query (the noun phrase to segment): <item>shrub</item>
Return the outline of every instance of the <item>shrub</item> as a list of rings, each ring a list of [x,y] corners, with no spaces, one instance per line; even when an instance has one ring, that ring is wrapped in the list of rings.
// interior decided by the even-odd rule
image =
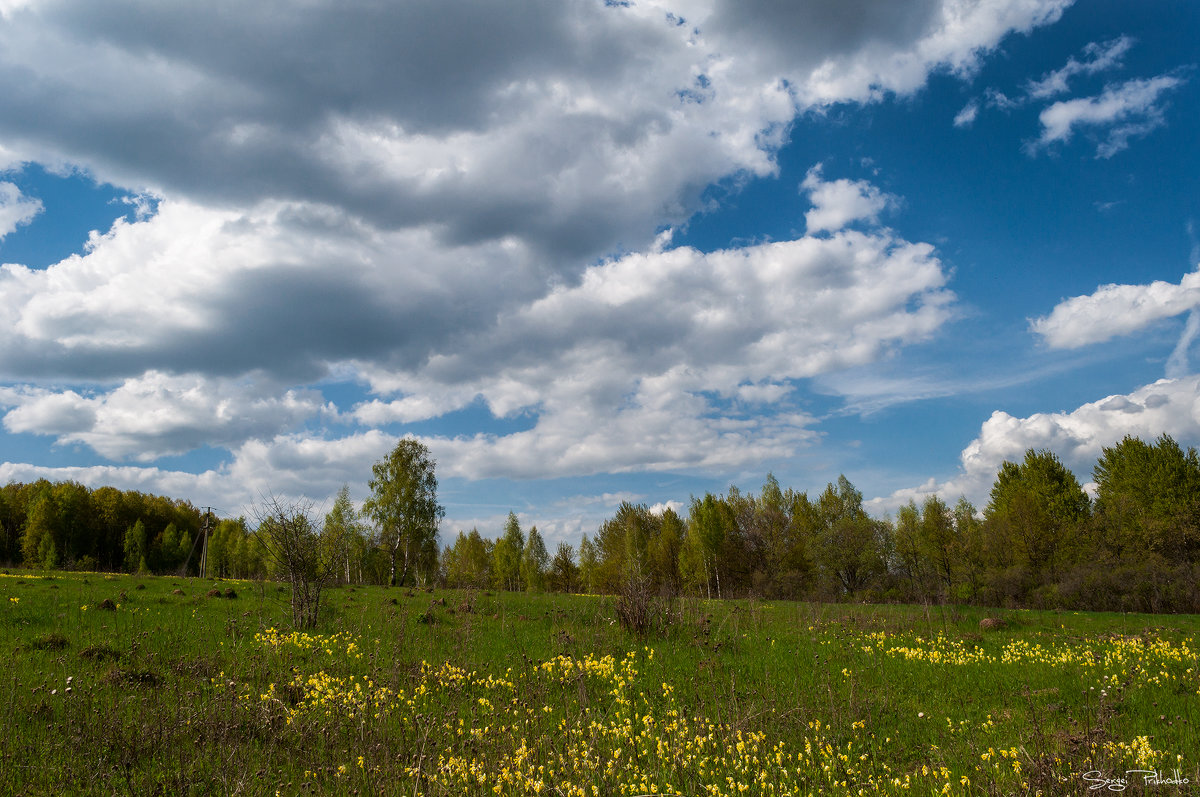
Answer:
[[[633,574],[625,581],[617,598],[615,606],[617,617],[623,627],[639,635],[644,635],[653,629],[664,631],[669,627],[672,621],[672,613],[669,599],[655,593],[653,581],[646,575]]]

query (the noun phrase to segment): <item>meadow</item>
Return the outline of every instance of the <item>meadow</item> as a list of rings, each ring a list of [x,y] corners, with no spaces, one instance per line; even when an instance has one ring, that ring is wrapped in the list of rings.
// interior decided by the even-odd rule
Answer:
[[[990,610],[964,607],[855,605],[678,599],[650,632],[637,636],[617,621],[614,597],[342,586],[328,591],[318,631],[292,632],[285,588],[271,582],[7,571],[0,581],[0,792],[18,794],[376,794],[485,795],[1066,794],[1106,792],[1189,794],[1200,780],[1200,617]]]

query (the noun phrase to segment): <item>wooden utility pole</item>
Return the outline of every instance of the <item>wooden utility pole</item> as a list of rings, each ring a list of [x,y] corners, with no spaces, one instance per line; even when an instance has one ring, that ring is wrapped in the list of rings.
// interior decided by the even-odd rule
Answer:
[[[203,578],[207,577],[207,558],[208,550],[209,522],[212,512],[212,507],[206,507],[202,529],[203,543],[200,565],[200,577]]]

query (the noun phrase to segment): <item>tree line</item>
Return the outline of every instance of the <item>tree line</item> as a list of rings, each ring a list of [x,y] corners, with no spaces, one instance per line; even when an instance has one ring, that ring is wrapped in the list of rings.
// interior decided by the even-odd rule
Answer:
[[[585,535],[577,548],[562,542],[551,559],[535,528],[524,538],[513,514],[502,538],[489,542],[475,530],[460,534],[443,552],[440,577],[453,586],[619,593],[632,578],[648,582],[661,594],[873,602],[966,603],[995,606],[1200,613],[1200,465],[1195,448],[1185,450],[1165,434],[1150,444],[1132,436],[1104,449],[1093,470],[1094,501],[1072,473],[1050,450],[1028,450],[1021,461],[1002,464],[982,512],[963,497],[951,505],[935,494],[906,504],[891,518],[872,518],[864,508],[862,495],[844,475],[815,496],[782,487],[770,474],[757,495],[732,487],[724,494],[693,497],[686,515],[625,503],[590,538]]]
[[[757,495],[732,487],[725,493],[693,497],[685,514],[627,503],[576,546],[561,541],[552,556],[536,526],[525,531],[511,512],[501,536],[489,540],[476,529],[461,531],[443,548],[437,541],[443,510],[437,503],[434,464],[423,444],[408,438],[373,468],[368,499],[358,511],[344,486],[326,515],[305,526],[331,579],[345,583],[434,584],[481,589],[617,593],[634,578],[664,595],[687,594],[714,597],[950,603],[1105,610],[1200,611],[1200,466],[1195,448],[1184,449],[1166,434],[1151,443],[1131,436],[1104,450],[1093,470],[1094,500],[1052,451],[1030,449],[1021,461],[1002,464],[982,512],[963,497],[951,505],[936,494],[901,507],[893,517],[874,518],[865,511],[862,495],[844,475],[814,497],[782,486],[769,474]],[[0,561],[33,567],[197,573],[206,530],[208,575],[250,578],[278,576],[278,561],[253,521],[207,517],[188,502],[107,487],[92,490],[73,482],[41,482],[0,487]]]

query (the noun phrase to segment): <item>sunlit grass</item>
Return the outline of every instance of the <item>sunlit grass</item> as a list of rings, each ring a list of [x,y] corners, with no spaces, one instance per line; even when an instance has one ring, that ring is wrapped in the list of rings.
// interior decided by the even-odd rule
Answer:
[[[320,629],[303,634],[289,630],[287,594],[271,583],[209,581],[65,574],[49,578],[11,572],[0,580],[0,654],[11,664],[0,676],[1,791],[12,793],[331,794],[990,794],[1086,792],[1088,772],[1122,777],[1127,769],[1152,769],[1196,784],[1200,687],[1196,617],[1007,612],[1003,628],[981,631],[982,609],[680,601],[666,633],[638,638],[617,624],[611,598],[351,588],[332,589]]]

